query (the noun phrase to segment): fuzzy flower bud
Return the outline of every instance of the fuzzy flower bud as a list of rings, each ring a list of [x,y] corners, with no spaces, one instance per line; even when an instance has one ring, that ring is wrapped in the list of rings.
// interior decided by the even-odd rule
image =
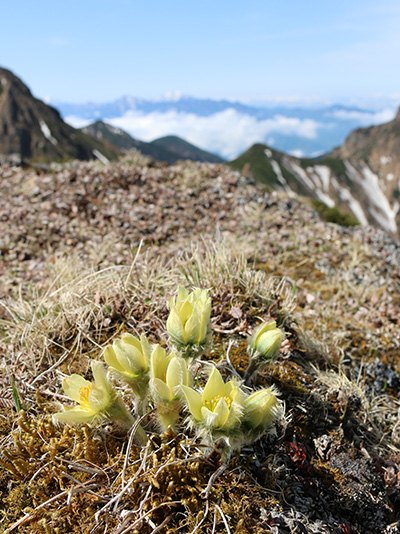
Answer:
[[[284,338],[284,334],[280,329],[276,327],[276,321],[272,321],[267,323],[263,323],[249,340],[249,347],[251,359],[258,361],[261,363],[270,362],[276,357],[279,352],[281,344]]]
[[[166,325],[168,333],[172,341],[178,348],[182,352],[183,356],[190,356],[192,352],[202,350],[207,343],[211,310],[211,299],[208,295],[208,290],[195,289],[191,294],[183,287],[179,286],[177,296],[172,298],[169,303],[170,313]]]
[[[190,386],[192,380],[191,374],[188,369],[187,363],[182,357],[172,354],[167,356],[164,349],[157,345],[151,354],[150,363],[150,391],[157,408],[158,419],[162,428],[174,427],[179,416],[181,407],[180,396],[181,396],[180,385]]]
[[[259,390],[248,396],[243,402],[244,409],[243,422],[243,429],[245,429],[247,435],[251,440],[255,439],[265,433],[269,428],[274,420],[284,415],[283,414],[283,406],[277,397],[278,391],[273,387]]]
[[[65,407],[65,411],[53,415],[53,420],[58,423],[77,424],[92,423],[96,424],[104,420],[109,420],[114,421],[123,426],[130,427],[134,422],[133,418],[126,408],[120,396],[118,396],[108,379],[103,366],[100,362],[92,361],[91,364],[94,382],[90,382],[79,375],[75,374],[63,380],[62,386],[66,394],[73,400],[79,404],[72,408]]]
[[[136,338],[131,334],[125,333],[122,338],[114,341],[112,345],[108,345],[104,351],[104,358],[110,369],[111,373],[129,385],[138,397],[143,399],[147,393],[149,376],[148,378],[149,361],[152,348],[145,335],[141,335],[140,340]]]

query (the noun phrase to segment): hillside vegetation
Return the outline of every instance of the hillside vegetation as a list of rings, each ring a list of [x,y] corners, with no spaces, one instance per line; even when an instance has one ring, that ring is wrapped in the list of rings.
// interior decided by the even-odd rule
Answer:
[[[380,230],[324,222],[306,201],[273,191],[222,165],[184,162],[169,167],[134,153],[118,163],[78,162],[54,166],[47,172],[0,165],[0,339],[2,356],[0,380],[0,488],[1,532],[38,533],[222,533],[395,533],[400,520],[400,333],[400,246]],[[212,301],[211,318],[212,344],[201,360],[215,363],[226,380],[234,373],[241,377],[248,363],[247,339],[262,321],[275,320],[286,336],[277,359],[256,376],[256,388],[275,386],[286,406],[286,417],[275,424],[273,431],[227,456],[219,446],[214,451],[185,426],[183,412],[176,431],[161,432],[152,410],[145,412],[142,424],[149,438],[143,447],[136,445],[132,434],[111,423],[68,427],[53,424],[52,415],[70,402],[61,387],[62,378],[77,373],[91,380],[90,360],[103,361],[103,349],[123,333],[146,334],[151,342],[169,346],[165,328],[168,312],[167,302],[179,286],[207,288]],[[116,381],[116,388],[137,419],[128,388]],[[199,384],[204,385],[205,377],[200,371]]]

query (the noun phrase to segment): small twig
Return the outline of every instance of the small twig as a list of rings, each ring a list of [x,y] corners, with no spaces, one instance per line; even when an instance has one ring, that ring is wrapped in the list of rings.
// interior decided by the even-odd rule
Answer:
[[[229,353],[233,345],[234,341],[232,340],[230,340],[228,346],[225,357],[228,364],[233,374],[240,380],[242,380],[242,376],[237,372],[232,363],[230,359]]]
[[[200,527],[204,522],[208,514],[209,508],[209,502],[207,499],[206,504],[206,510],[204,515],[201,521],[198,523],[190,534],[195,534],[195,533]]]
[[[140,425],[143,420],[150,415],[155,412],[155,408],[145,414],[137,420],[131,429],[127,447],[123,468],[121,474],[122,486],[124,485],[125,477],[125,472],[127,468],[129,460],[129,456],[134,438],[135,438],[136,432]]]
[[[70,469],[74,468],[75,470],[85,472],[91,474],[106,474],[104,470],[101,470],[86,466],[79,463],[56,456],[55,455],[54,459],[66,463],[68,467]]]
[[[174,514],[169,514],[171,515],[167,516],[161,524],[153,530],[151,534],[156,534],[161,531],[164,526],[173,518]]]
[[[52,365],[41,373],[32,381],[30,385],[33,386],[41,377],[50,372],[57,367],[70,355],[71,351],[71,349],[66,349],[65,351],[59,359]]]
[[[164,502],[153,508],[140,517],[133,523],[129,525],[121,531],[117,531],[116,534],[127,534],[127,533],[132,531],[144,518],[163,506],[168,506],[182,503],[182,501],[171,501],[169,502]]]
[[[129,481],[126,485],[122,487],[121,491],[116,495],[97,512],[95,513],[95,519],[98,524],[100,514],[108,508],[114,503],[116,503],[114,509],[116,509],[118,505],[120,499],[123,495],[136,480],[139,476],[146,462],[147,458],[148,451],[150,447],[150,443],[149,441],[144,450],[144,456],[142,462],[134,476]]]
[[[215,508],[217,509],[220,514],[225,526],[226,530],[227,530],[227,534],[231,534],[228,523],[226,519],[225,515],[222,510],[218,504],[215,504]]]
[[[227,465],[226,464],[222,464],[210,477],[206,488],[201,492],[200,496],[204,499],[208,499],[210,493],[213,485],[216,479],[227,469]]]

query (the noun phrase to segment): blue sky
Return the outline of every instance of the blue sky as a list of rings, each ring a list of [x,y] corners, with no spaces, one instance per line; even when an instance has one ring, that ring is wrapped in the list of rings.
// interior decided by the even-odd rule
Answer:
[[[317,0],[228,0],[166,1],[146,0],[6,0],[1,5],[0,65],[10,69],[28,84],[37,97],[74,102],[111,100],[127,94],[145,98],[155,98],[176,90],[190,96],[235,99],[250,102],[268,100],[301,102],[393,98],[400,102],[400,2],[396,0]]]

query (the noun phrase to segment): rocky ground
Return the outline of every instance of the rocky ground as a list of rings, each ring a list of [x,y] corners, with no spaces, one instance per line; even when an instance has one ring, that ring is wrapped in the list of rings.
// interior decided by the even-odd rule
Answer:
[[[400,501],[400,292],[400,244],[374,228],[347,228],[322,222],[306,201],[271,192],[221,165],[184,162],[169,167],[133,154],[116,164],[72,163],[47,169],[0,166],[0,341],[1,345],[0,404],[0,509],[3,519],[0,529],[21,532],[175,532],[368,533],[398,533]],[[232,455],[226,470],[205,497],[203,493],[221,461],[216,453],[205,457],[199,442],[186,446],[192,437],[185,431],[158,435],[150,416],[147,428],[152,437],[145,451],[127,447],[127,437],[114,428],[55,428],[50,415],[59,409],[63,397],[59,379],[75,371],[88,375],[89,359],[100,358],[102,347],[121,331],[146,332],[152,340],[165,341],[166,299],[173,294],[178,283],[209,288],[213,300],[212,323],[214,346],[205,358],[215,360],[223,373],[229,374],[230,364],[241,374],[247,362],[246,339],[261,319],[274,318],[287,334],[279,359],[258,377],[258,386],[276,384],[286,405],[287,421],[278,425],[275,432]],[[18,392],[23,411],[18,414],[11,383]],[[120,501],[108,504],[121,491]],[[130,491],[123,487],[131,479]]]

